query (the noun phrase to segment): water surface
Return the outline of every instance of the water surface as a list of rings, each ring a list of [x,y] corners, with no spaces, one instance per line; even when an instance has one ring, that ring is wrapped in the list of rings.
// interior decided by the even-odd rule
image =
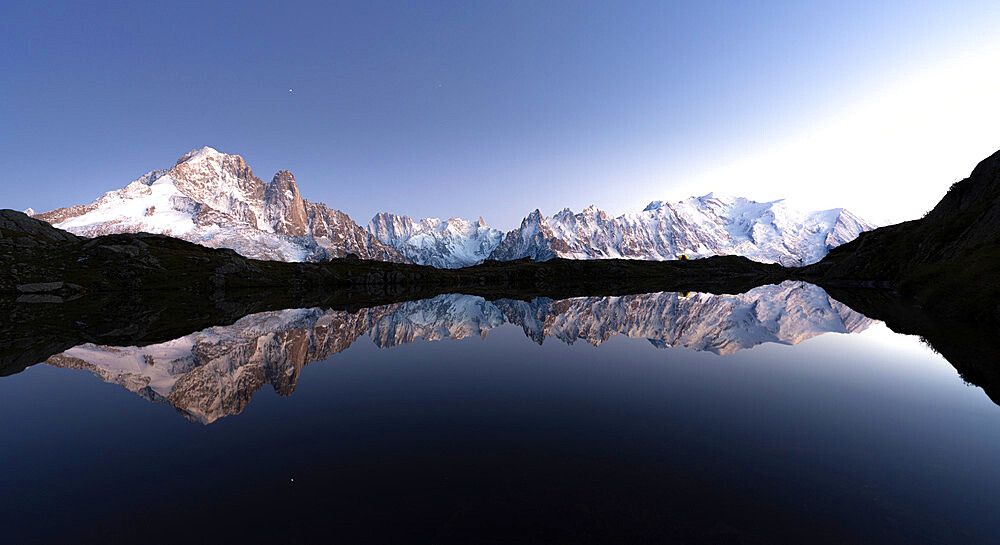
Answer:
[[[994,516],[1000,473],[1000,408],[917,337],[896,334],[807,284],[788,282],[735,295],[665,293],[561,300],[495,300],[456,294],[347,312],[311,307],[260,313],[165,342],[136,348],[81,344],[0,382],[3,523],[9,542],[87,542],[125,535],[152,542],[320,539],[337,542],[557,542],[619,541],[901,543],[991,542],[1000,530]]]

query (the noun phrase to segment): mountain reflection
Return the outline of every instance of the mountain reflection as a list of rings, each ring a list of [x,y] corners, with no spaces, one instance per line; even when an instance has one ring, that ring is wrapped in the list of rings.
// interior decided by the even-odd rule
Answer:
[[[381,349],[423,340],[460,339],[475,335],[485,337],[490,330],[507,323],[520,327],[528,338],[541,345],[549,337],[571,344],[580,339],[596,346],[617,334],[646,339],[658,347],[683,347],[722,355],[770,342],[793,344],[827,332],[861,332],[873,321],[830,298],[822,288],[806,283],[789,281],[778,285],[763,286],[738,295],[659,293],[619,296],[585,297],[560,300],[537,298],[529,302],[509,299],[490,301],[478,296],[451,294],[427,299],[362,309],[354,312],[310,308],[265,312],[248,315],[229,326],[212,327],[167,342],[141,347],[117,347],[83,344],[46,359],[47,365],[88,370],[107,382],[116,383],[151,401],[167,402],[188,419],[208,424],[224,416],[241,413],[257,390],[270,383],[279,395],[291,395],[304,365],[322,360],[344,350],[366,333]]]

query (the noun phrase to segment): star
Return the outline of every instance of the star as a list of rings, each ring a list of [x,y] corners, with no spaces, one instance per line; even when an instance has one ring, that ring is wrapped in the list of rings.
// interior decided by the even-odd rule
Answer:
[[[294,92],[293,91],[293,89],[289,88],[288,91],[290,93]]]

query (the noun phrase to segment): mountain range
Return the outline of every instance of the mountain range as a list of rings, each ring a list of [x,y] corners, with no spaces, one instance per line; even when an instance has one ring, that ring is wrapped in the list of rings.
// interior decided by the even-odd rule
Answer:
[[[801,267],[821,260],[830,249],[850,241],[876,226],[841,208],[814,212],[800,212],[781,200],[762,203],[740,198],[710,194],[672,203],[655,201],[642,210],[613,217],[593,206],[574,214],[569,208],[547,218],[537,209],[524,218],[520,226],[505,233],[478,220],[419,218],[380,212],[363,228],[342,212],[302,198],[292,173],[282,169],[267,184],[256,177],[243,158],[207,147],[184,154],[171,168],[148,172],[121,189],[107,192],[90,204],[65,207],[33,216],[74,234],[91,237],[105,234],[146,232],[171,236],[215,248],[228,248],[250,258],[286,261],[323,261],[352,254],[361,258],[453,268],[474,265],[488,259],[504,261],[525,258],[542,261],[558,257],[576,259],[615,258],[661,260],[718,255],[740,255],[762,262]]]

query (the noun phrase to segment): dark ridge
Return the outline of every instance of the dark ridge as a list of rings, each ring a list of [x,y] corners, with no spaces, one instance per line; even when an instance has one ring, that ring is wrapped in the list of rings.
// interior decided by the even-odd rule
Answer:
[[[859,286],[863,285],[892,287],[905,297],[912,298],[917,305],[954,319],[966,321],[985,320],[1000,321],[1000,190],[1000,151],[979,163],[968,178],[954,184],[945,196],[925,217],[863,233],[854,241],[835,248],[821,262],[795,271],[794,276],[824,285]]]

